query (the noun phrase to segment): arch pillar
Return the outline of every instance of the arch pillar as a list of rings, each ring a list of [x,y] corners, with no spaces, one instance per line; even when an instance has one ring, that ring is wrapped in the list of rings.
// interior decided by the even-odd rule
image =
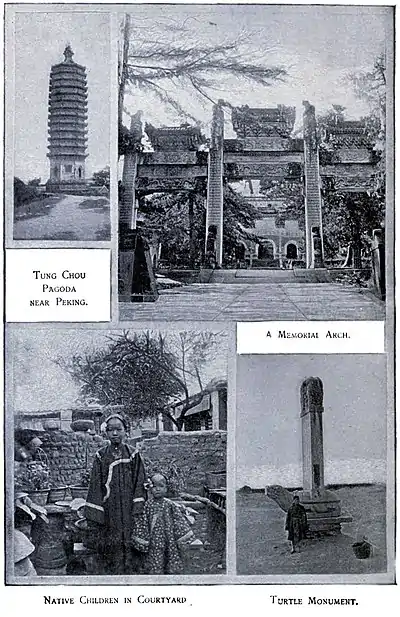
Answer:
[[[303,119],[304,131],[304,162],[305,184],[305,224],[306,246],[306,268],[323,267],[324,256],[323,245],[322,212],[319,170],[319,156],[316,126],[315,107],[307,101],[303,101],[304,109]]]
[[[213,109],[213,115],[211,133],[211,140],[208,163],[207,203],[206,218],[206,227],[205,254],[207,263],[213,262],[213,265],[220,267],[222,264],[223,242],[223,151],[224,129],[224,114],[221,104],[216,104]]]

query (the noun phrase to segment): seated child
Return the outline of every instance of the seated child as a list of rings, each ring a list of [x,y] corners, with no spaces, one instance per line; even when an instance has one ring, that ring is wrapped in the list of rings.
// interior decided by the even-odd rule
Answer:
[[[149,500],[145,503],[143,514],[139,516],[135,516],[132,535],[132,543],[135,549],[145,553],[144,568],[144,574],[172,574],[183,573],[183,562],[182,549],[183,545],[194,540],[194,535],[184,511],[175,503],[166,497],[168,488],[166,479],[161,473],[156,473],[151,478],[152,486]]]

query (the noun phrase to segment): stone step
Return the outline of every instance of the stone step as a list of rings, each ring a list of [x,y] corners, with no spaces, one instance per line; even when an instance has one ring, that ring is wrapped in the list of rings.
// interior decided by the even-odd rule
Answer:
[[[237,270],[231,269],[228,270],[222,269],[210,271],[210,278],[206,281],[212,283],[251,284],[278,284],[290,282],[313,283],[317,283],[330,282],[329,270],[323,269],[300,269],[288,270],[258,269]]]

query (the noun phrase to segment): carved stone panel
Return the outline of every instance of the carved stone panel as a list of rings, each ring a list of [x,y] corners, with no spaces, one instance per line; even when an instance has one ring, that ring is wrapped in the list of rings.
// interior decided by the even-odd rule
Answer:
[[[146,124],[145,130],[153,147],[157,151],[180,151],[190,150],[194,151],[198,149],[201,144],[205,143],[206,139],[202,134],[199,128],[185,124],[178,127],[166,127],[156,128],[150,124]]]
[[[337,177],[352,177],[356,176],[367,179],[372,176],[375,172],[375,166],[371,164],[349,163],[336,163],[338,164],[326,165],[320,167],[320,172],[321,176],[325,175]]]
[[[135,189],[143,194],[155,192],[168,192],[188,190],[196,190],[197,182],[195,179],[189,180],[181,178],[145,178],[137,178],[136,182]]]
[[[374,190],[375,186],[375,181],[374,177],[362,178],[354,176],[355,177],[336,177],[334,181],[335,189],[336,191],[353,192],[363,192],[370,191]]]
[[[248,165],[252,165],[259,163],[271,164],[276,163],[280,164],[287,163],[302,163],[304,158],[303,152],[284,151],[276,152],[245,151],[239,152],[228,152],[224,151],[224,163],[240,163]]]
[[[252,108],[245,106],[234,108],[232,112],[232,125],[239,138],[267,136],[272,136],[289,137],[293,129],[295,118],[295,108],[280,105],[275,108]]]
[[[277,163],[258,163],[249,165],[237,163],[228,163],[224,165],[224,172],[225,176],[232,180],[236,178],[261,178],[266,177],[288,179],[292,178],[294,179],[302,177],[302,166],[298,163],[285,163],[281,164]]]
[[[141,178],[177,178],[191,179],[198,177],[207,177],[207,167],[203,166],[203,167],[195,165],[139,165],[138,167],[137,176]]]
[[[157,151],[155,152],[142,153],[141,158],[141,163],[147,165],[163,164],[172,165],[176,164],[189,165],[195,165],[197,162],[197,152],[193,151],[178,151],[174,152]]]

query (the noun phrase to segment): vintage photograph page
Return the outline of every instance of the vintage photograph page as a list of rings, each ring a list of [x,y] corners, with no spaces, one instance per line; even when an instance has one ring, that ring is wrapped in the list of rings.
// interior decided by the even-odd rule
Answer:
[[[289,616],[326,612],[390,611],[398,599],[396,580],[395,270],[394,150],[395,6],[385,5],[221,3],[37,3],[4,3],[4,412],[3,417],[4,511],[3,590],[7,610],[87,615],[244,612]]]

